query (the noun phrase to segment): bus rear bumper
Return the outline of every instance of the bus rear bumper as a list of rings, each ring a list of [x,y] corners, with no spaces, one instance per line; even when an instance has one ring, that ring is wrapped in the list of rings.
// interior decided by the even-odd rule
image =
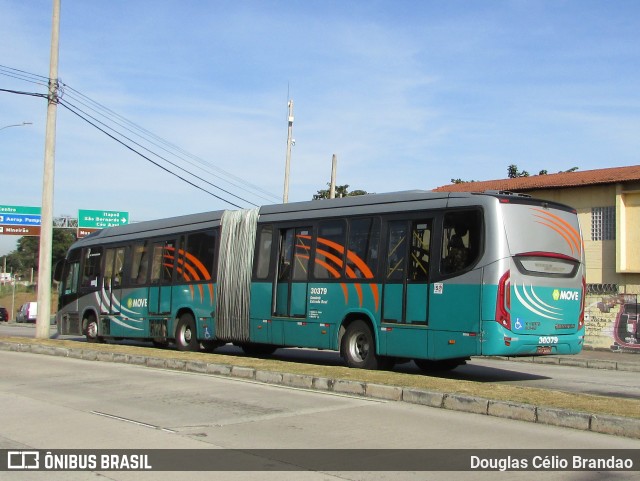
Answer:
[[[508,356],[512,357],[523,356],[566,355],[577,354],[582,350],[584,338],[584,328],[574,333],[564,334],[552,334],[548,335],[515,333],[506,329],[494,322],[486,322],[481,345],[482,356]]]

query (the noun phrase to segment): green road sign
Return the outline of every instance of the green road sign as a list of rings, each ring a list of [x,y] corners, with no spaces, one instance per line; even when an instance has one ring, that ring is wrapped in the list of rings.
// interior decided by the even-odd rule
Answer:
[[[15,214],[36,215],[41,215],[41,207],[18,206],[0,205],[0,214]]]
[[[100,229],[128,224],[129,218],[129,213],[127,212],[96,210],[79,210],[78,219],[78,228],[89,228]]]

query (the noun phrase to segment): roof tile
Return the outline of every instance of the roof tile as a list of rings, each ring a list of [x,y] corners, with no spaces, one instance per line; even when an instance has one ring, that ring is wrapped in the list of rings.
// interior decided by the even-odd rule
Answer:
[[[442,186],[432,190],[436,192],[480,192],[488,190],[495,190],[525,192],[531,190],[537,190],[549,188],[569,187],[635,181],[640,181],[640,165],[635,166],[619,167],[584,171],[564,172],[553,174],[541,175],[484,181],[467,182]]]

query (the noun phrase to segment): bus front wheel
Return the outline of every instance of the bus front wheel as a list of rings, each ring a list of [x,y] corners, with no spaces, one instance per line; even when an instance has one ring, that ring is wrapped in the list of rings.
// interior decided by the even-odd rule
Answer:
[[[100,342],[101,340],[98,335],[98,324],[96,318],[92,315],[85,319],[86,325],[86,329],[85,333],[87,342],[92,343]]]
[[[200,351],[200,345],[197,339],[197,334],[195,322],[193,316],[190,314],[182,314],[179,319],[176,330],[175,341],[178,351]]]
[[[341,354],[348,367],[373,370],[382,367],[381,358],[378,357],[375,351],[375,340],[369,327],[363,320],[356,320],[348,326],[342,339]]]

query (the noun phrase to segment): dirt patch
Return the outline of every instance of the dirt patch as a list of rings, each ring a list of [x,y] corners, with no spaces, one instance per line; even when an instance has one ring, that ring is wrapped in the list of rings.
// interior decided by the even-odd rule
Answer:
[[[627,399],[572,393],[542,389],[502,385],[498,383],[481,383],[470,381],[446,379],[419,374],[411,374],[383,371],[369,371],[336,366],[313,365],[277,360],[224,355],[212,353],[180,352],[174,350],[110,344],[89,344],[66,340],[46,340],[7,337],[0,339],[6,342],[41,345],[108,352],[167,359],[186,360],[217,364],[250,367],[258,370],[299,374],[334,379],[342,379],[387,385],[423,389],[431,391],[462,394],[489,399],[522,403],[543,407],[560,408],[592,414],[603,414],[634,418],[640,418],[640,400]]]

